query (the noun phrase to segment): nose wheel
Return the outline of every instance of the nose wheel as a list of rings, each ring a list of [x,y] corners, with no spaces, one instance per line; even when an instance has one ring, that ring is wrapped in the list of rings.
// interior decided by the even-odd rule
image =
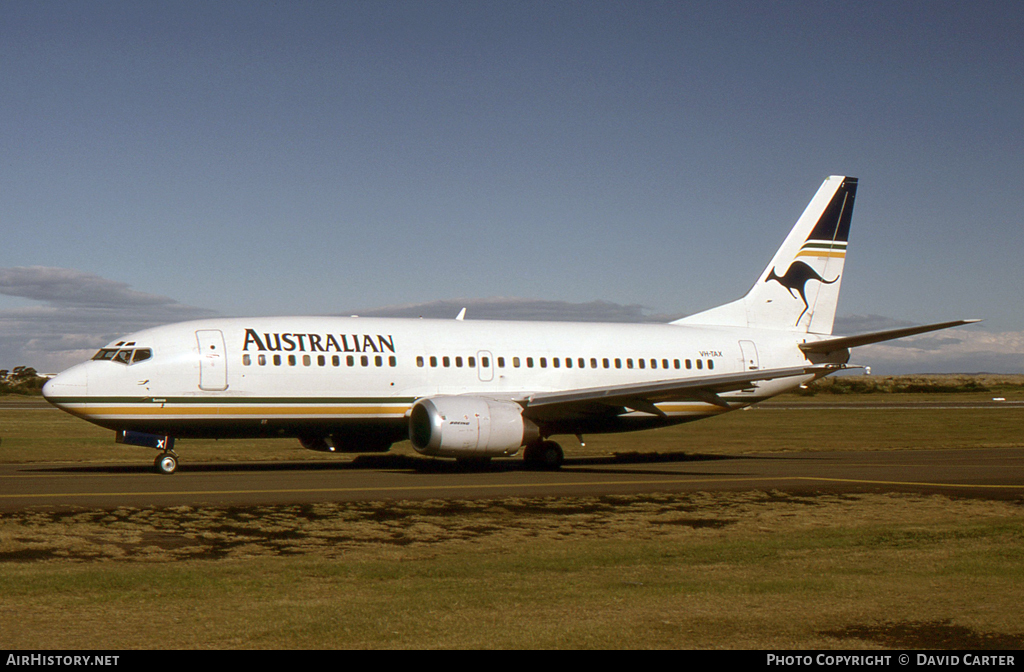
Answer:
[[[177,470],[178,464],[178,459],[176,454],[172,451],[167,451],[158,456],[154,463],[154,468],[157,473],[162,474],[172,474]]]

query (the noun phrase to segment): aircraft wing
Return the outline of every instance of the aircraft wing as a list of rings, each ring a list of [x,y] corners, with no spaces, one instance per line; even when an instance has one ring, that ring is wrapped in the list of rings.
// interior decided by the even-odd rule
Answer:
[[[953,321],[863,334],[829,339],[799,344],[800,350],[806,353],[827,353],[835,351],[904,337],[957,326],[979,322],[979,319],[967,319]]]
[[[665,414],[654,405],[659,402],[672,401],[701,401],[732,409],[719,393],[751,388],[755,382],[788,377],[810,375],[820,377],[844,368],[844,365],[828,364],[773,369],[755,370],[739,373],[702,376],[679,379],[563,391],[534,393],[520,400],[526,417],[542,421],[564,417],[568,414],[605,414],[623,407],[663,415]]]

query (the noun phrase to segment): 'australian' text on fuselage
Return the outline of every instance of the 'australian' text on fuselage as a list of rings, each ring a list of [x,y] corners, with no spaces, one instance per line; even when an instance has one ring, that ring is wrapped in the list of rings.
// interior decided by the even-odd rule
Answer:
[[[249,351],[250,345],[254,346],[256,351],[343,352],[396,352],[392,335],[344,334],[274,333],[265,333],[261,334],[247,327],[242,351]]]

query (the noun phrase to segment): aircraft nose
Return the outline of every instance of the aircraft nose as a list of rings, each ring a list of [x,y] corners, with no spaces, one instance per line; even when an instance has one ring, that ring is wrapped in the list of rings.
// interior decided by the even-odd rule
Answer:
[[[60,407],[62,401],[69,398],[87,396],[88,392],[88,376],[86,366],[78,365],[61,373],[47,381],[42,388],[42,395],[51,403]]]

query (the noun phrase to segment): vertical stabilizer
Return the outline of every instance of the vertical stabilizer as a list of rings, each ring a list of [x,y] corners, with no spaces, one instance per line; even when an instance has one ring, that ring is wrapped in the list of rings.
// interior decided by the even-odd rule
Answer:
[[[754,327],[831,334],[839,293],[857,184],[857,178],[830,175],[823,183],[769,264],[749,292],[739,300],[678,320],[673,324],[692,324]]]

